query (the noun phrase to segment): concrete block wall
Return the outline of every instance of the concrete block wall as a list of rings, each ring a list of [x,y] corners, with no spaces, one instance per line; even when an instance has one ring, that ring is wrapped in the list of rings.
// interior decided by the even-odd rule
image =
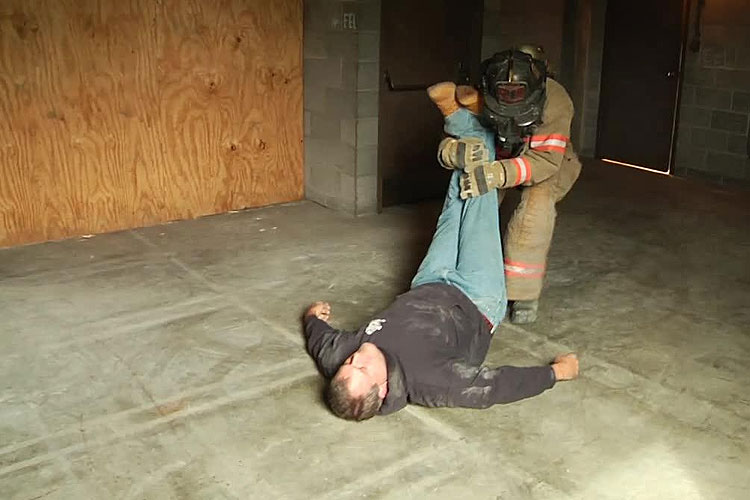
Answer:
[[[304,101],[306,197],[325,206],[356,215],[373,212],[377,209],[377,139],[379,27],[380,23],[380,0],[343,1],[339,0],[304,0]]]
[[[358,0],[358,64],[356,124],[356,198],[355,210],[357,215],[375,213],[378,207],[377,153],[378,147],[378,119],[380,72],[379,60],[380,46],[380,14],[381,4],[380,0]]]
[[[736,184],[750,187],[750,146],[747,141],[750,124],[750,3],[746,0],[726,0],[722,2],[707,2],[702,17],[700,47],[698,53],[688,49],[685,57],[684,72],[675,159],[675,173],[682,176],[693,177],[725,185]],[[689,48],[696,16],[696,2],[691,3]]]

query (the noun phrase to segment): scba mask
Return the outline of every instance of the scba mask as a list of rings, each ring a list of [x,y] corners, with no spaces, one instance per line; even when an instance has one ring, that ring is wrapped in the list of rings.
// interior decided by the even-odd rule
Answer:
[[[540,124],[546,96],[547,65],[543,58],[543,51],[537,47],[524,47],[497,53],[482,63],[481,70],[482,77],[480,86],[483,96],[484,104],[480,120],[484,126],[495,129],[499,142],[511,145],[522,142],[523,137],[530,135],[534,126]]]

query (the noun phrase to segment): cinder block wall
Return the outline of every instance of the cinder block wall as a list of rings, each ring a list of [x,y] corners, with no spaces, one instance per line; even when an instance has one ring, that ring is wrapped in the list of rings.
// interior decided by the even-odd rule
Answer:
[[[750,154],[748,142],[748,133],[750,110],[750,3],[746,0],[725,0],[721,2],[707,1],[702,16],[700,49],[697,53],[690,50],[696,14],[696,2],[691,2],[690,31],[685,61],[685,71],[678,125],[678,138],[676,150],[675,173],[682,176],[694,177],[722,184],[741,184],[750,187]]]
[[[377,132],[379,68],[378,62],[379,48],[380,0],[341,1],[337,0],[304,0],[304,129],[306,184],[306,197],[325,206],[356,215],[375,212],[377,208]]]
[[[380,0],[358,0],[358,41],[359,45],[358,60],[356,127],[356,194],[355,209],[357,215],[373,213],[377,210],[378,185],[377,180],[378,120],[380,73],[379,57],[380,49],[380,14],[381,4]]]

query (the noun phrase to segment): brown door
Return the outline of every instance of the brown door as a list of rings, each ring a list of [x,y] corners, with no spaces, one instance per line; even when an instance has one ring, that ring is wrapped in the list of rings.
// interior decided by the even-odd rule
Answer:
[[[683,0],[609,0],[607,6],[597,144],[597,157],[639,166],[658,171],[669,172],[674,131],[683,34]]]
[[[442,117],[427,96],[426,87],[441,81],[466,82],[477,76],[481,53],[481,26],[482,4],[481,0],[471,0],[460,3],[444,0],[426,2],[417,0],[384,0],[382,4],[380,61],[382,74],[380,92],[378,157],[381,207],[444,196],[449,172],[439,167],[436,160],[436,150],[442,134]]]

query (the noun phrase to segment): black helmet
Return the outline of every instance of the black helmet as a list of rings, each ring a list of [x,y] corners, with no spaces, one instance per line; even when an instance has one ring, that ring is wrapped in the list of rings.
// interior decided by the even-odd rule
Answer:
[[[541,47],[523,46],[497,53],[482,62],[480,88],[483,94],[484,104],[481,118],[484,125],[496,129],[501,140],[514,139],[530,134],[530,127],[540,123],[546,96],[547,65]]]

